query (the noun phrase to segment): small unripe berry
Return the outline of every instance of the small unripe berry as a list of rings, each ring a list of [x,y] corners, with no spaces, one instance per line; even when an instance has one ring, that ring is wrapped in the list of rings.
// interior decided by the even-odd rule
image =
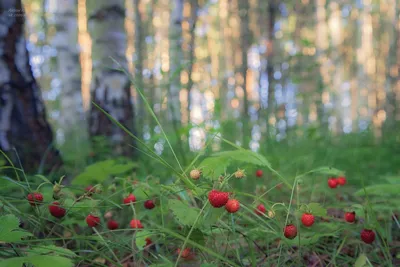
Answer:
[[[195,180],[198,180],[200,177],[202,173],[201,171],[197,169],[194,169],[190,171],[190,177]]]
[[[245,174],[244,170],[242,170],[238,169],[234,174],[235,177],[239,179],[243,178],[244,176],[245,178]]]

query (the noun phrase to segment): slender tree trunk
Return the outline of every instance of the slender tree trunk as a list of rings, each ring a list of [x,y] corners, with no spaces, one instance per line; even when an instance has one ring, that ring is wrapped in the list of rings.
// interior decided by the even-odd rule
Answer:
[[[41,91],[33,75],[29,61],[29,54],[26,48],[26,41],[24,35],[24,25],[25,15],[23,12],[21,0],[0,0],[0,23],[1,25],[0,36],[0,145],[1,151],[10,152],[12,160],[18,164],[16,153],[12,151],[14,147],[25,171],[37,171],[39,166],[43,166],[45,171],[54,171],[62,165],[62,161],[58,151],[54,146],[53,141],[53,134],[49,124],[46,118],[46,110],[41,95]]]
[[[168,100],[171,111],[171,118],[176,128],[179,126],[181,121],[180,100],[179,98],[180,94],[181,84],[180,80],[181,76],[180,75],[182,67],[183,62],[182,39],[182,30],[183,8],[183,0],[173,0],[171,17],[170,26],[170,43],[169,48],[170,70],[170,85],[169,96]]]
[[[144,50],[143,41],[144,37],[143,26],[142,15],[140,11],[140,0],[134,0],[134,6],[135,28],[135,58],[134,56],[135,74],[134,76],[136,84],[135,87],[143,91],[144,93],[143,70],[143,56],[145,52]],[[145,112],[144,103],[140,95],[138,93],[137,100],[138,108],[138,112],[137,117],[139,126],[138,131],[144,126],[145,122]],[[139,133],[139,136],[142,136],[143,133]]]
[[[188,58],[189,62],[188,71],[187,95],[187,107],[188,121],[187,119],[188,124],[190,124],[191,106],[191,90],[193,86],[193,80],[192,78],[193,68],[195,57],[195,31],[197,20],[198,0],[190,0],[190,30],[189,35],[190,33],[189,50],[189,54]]]
[[[278,8],[277,4],[275,0],[270,0],[268,8],[268,20],[267,27],[268,25],[267,34],[267,75],[268,83],[267,112],[267,117],[266,115],[267,121],[266,125],[267,133],[268,137],[270,133],[270,123],[269,119],[274,117],[275,107],[275,96],[273,79],[274,69],[274,42],[275,44],[274,29],[275,23],[277,10]]]
[[[108,112],[111,116],[134,133],[133,123],[134,119],[129,78],[123,73],[114,69],[122,67],[127,69],[127,60],[125,55],[127,43],[124,24],[125,14],[124,0],[89,0],[87,3],[87,9],[89,16],[89,31],[92,41],[92,58],[93,62],[91,90],[92,100]],[[127,145],[133,141],[125,132],[106,117],[102,112],[92,105],[90,112],[90,134],[92,137],[99,136],[105,136],[109,137],[116,154],[129,155],[132,153],[131,148]]]
[[[74,137],[77,131],[81,131],[85,126],[83,122],[83,107],[81,89],[81,69],[79,59],[78,35],[77,14],[77,0],[56,1],[53,21],[56,29],[56,33],[52,41],[53,45],[57,50],[57,68],[62,87],[60,102],[61,106],[60,111],[61,114],[59,124],[60,129],[64,132],[65,137],[69,139]],[[78,139],[82,139],[81,134]]]
[[[248,141],[251,134],[249,130],[249,107],[247,91],[247,81],[248,61],[247,56],[248,50],[250,46],[250,38],[251,38],[249,26],[249,5],[248,1],[243,1],[239,0],[239,13],[241,22],[240,25],[240,35],[241,55],[242,63],[241,61],[240,71],[242,78],[243,100],[243,113],[242,118],[243,122],[242,125],[243,129],[242,144],[243,147],[248,147],[249,143]]]

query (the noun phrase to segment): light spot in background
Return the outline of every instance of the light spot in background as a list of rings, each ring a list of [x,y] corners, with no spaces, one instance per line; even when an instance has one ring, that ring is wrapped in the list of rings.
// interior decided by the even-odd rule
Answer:
[[[196,151],[200,150],[204,147],[206,134],[204,129],[197,127],[195,127],[191,129],[189,133],[189,144],[191,151]]]

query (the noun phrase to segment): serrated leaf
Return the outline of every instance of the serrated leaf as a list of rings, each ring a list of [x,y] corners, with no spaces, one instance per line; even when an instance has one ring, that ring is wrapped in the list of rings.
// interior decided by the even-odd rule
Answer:
[[[47,246],[37,246],[32,249],[28,254],[30,256],[38,255],[38,254],[42,255],[47,254],[54,254],[59,256],[72,257],[76,257],[76,254],[72,251],[71,250],[60,247],[58,247],[54,245],[49,245]]]
[[[204,233],[200,230],[198,229],[194,229],[191,233],[190,237],[189,239],[196,243],[201,245],[204,246],[205,244],[205,237]],[[189,233],[190,229],[185,229],[185,232],[184,230],[183,235],[187,236]]]
[[[213,157],[231,158],[232,160],[245,163],[253,164],[258,166],[262,166],[271,167],[271,165],[266,158],[259,154],[250,150],[249,150],[239,149],[241,150],[226,151],[213,154]]]
[[[150,231],[144,230],[143,231],[137,232],[135,239],[135,243],[138,248],[141,249],[146,245],[146,238],[150,237],[153,234]]]
[[[0,241],[3,242],[15,242],[20,241],[23,237],[32,236],[32,234],[28,232],[24,231],[22,231],[19,227],[19,219],[15,216],[11,214],[3,216],[0,217]]]
[[[119,163],[115,160],[106,160],[104,161],[97,162],[85,168],[84,172],[75,177],[71,184],[76,185],[86,185],[92,183],[101,183],[110,176],[124,173],[133,169],[138,164],[131,162]]]
[[[308,206],[310,209],[312,214],[316,216],[326,216],[327,214],[327,210],[324,208],[318,203],[309,203]]]
[[[367,262],[367,258],[366,254],[362,253],[363,254],[360,254],[356,261],[354,265],[354,267],[363,267],[365,266]]]
[[[24,257],[13,257],[15,258],[3,259],[0,262],[0,267],[19,267],[23,266],[24,262]]]
[[[199,166],[199,167],[202,171],[204,177],[210,178],[215,177],[213,178],[218,178],[219,175],[224,174],[226,169],[229,165],[231,161],[229,158],[219,157],[210,157],[205,159],[204,159]]]
[[[24,263],[27,264],[31,264],[35,266],[36,267],[55,267],[53,266],[62,267],[70,267],[74,266],[73,262],[70,259],[62,257],[57,256],[39,255],[34,255],[36,256],[18,257],[2,260],[0,263],[0,267],[21,267]]]
[[[309,172],[310,173],[317,173],[329,175],[336,176],[342,175],[343,173],[343,171],[337,169],[332,167],[321,167],[314,169]]]
[[[398,195],[398,192],[400,192],[400,184],[378,184],[380,185],[375,185],[369,186],[364,189],[361,189],[354,193],[355,196],[364,196],[366,191],[368,195],[384,196],[386,197],[390,195]]]
[[[185,203],[181,201],[172,199],[168,201],[168,205],[177,220],[184,225],[189,226],[193,226],[200,212],[199,208],[190,207]]]

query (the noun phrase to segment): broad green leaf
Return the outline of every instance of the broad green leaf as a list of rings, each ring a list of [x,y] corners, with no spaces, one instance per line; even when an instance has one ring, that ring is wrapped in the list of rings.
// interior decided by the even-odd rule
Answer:
[[[364,267],[366,265],[367,261],[367,257],[363,252],[362,255],[361,253],[355,262],[354,267]]]
[[[329,175],[336,176],[343,175],[343,171],[337,169],[332,167],[320,167],[315,169],[314,169],[309,172],[310,173],[317,173]]]
[[[231,158],[233,160],[239,162],[247,163],[256,165],[261,166],[265,166],[270,167],[271,165],[266,158],[259,154],[249,150],[239,149],[241,150],[226,151],[213,154],[213,157]]]
[[[177,220],[184,225],[189,226],[193,226],[200,212],[199,208],[190,207],[185,203],[181,201],[172,199],[168,201],[169,208],[173,211],[172,212]]]
[[[70,257],[75,257],[76,255],[75,253],[68,249],[62,248],[63,247],[58,247],[54,245],[49,245],[47,246],[36,246],[27,254],[30,256],[32,256],[40,254],[40,255],[47,254],[53,254],[61,256]]]
[[[231,161],[229,158],[219,157],[210,157],[205,159],[201,162],[201,163],[199,167],[202,171],[204,177],[213,178],[211,177],[218,178],[220,174],[224,174],[226,169],[229,165]]]
[[[104,160],[106,161],[101,161],[93,164],[85,168],[85,171],[77,176],[72,182],[73,185],[84,185],[92,183],[101,183],[110,176],[115,175],[122,174],[133,169],[137,164],[132,162],[120,163],[115,160]]]
[[[153,234],[150,231],[145,230],[137,232],[135,239],[135,243],[137,247],[137,248],[142,249],[146,244],[146,238],[150,237]]]
[[[19,227],[19,219],[15,216],[11,214],[3,216],[0,217],[0,241],[3,242],[15,242],[20,241],[23,237],[32,236],[32,234],[28,232],[24,231],[22,231]]]
[[[396,196],[400,191],[400,184],[378,184],[380,185],[375,185],[369,186],[364,189],[361,189],[354,193],[355,196],[364,196],[366,191],[368,195],[384,196],[388,197],[387,196],[391,195]]]
[[[308,206],[310,209],[312,214],[316,216],[326,216],[327,214],[327,210],[324,208],[318,203],[309,203]]]
[[[13,257],[15,258],[3,259],[0,262],[0,267],[21,267],[24,263],[24,257]]]
[[[26,261],[27,262],[32,264],[36,267],[55,267],[53,266],[62,267],[72,267],[74,266],[73,262],[69,259],[64,257],[45,255],[37,255],[35,256],[25,257]]]

